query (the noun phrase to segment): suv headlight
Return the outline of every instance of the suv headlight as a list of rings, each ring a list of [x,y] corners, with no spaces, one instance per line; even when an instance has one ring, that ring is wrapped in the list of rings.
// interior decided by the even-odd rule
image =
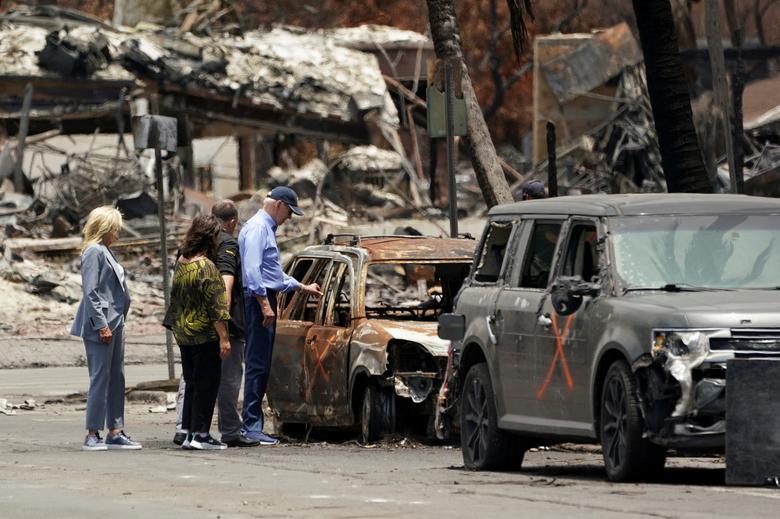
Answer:
[[[692,354],[697,355],[703,354],[709,352],[709,339],[712,337],[730,337],[730,330],[726,329],[692,330],[673,330],[655,329],[652,334],[653,340],[651,353],[653,357],[657,357],[662,354],[670,354],[677,356]]]

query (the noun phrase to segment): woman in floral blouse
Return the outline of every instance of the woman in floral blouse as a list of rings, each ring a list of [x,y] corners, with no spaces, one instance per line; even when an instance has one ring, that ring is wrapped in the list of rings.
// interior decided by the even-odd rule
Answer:
[[[224,450],[227,446],[210,436],[209,432],[220,382],[221,360],[231,352],[227,324],[230,319],[224,283],[218,270],[211,259],[218,243],[220,223],[213,215],[195,217],[185,236],[175,268],[171,291],[171,303],[163,323],[171,328],[181,353],[183,376],[186,382],[182,416],[182,427],[190,431],[181,448],[192,450]]]

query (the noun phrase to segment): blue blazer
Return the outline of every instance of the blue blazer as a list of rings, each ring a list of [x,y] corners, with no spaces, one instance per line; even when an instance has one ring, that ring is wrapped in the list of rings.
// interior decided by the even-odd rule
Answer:
[[[130,298],[126,283],[120,282],[120,268],[115,258],[108,248],[101,244],[96,244],[88,247],[81,256],[82,289],[83,295],[70,331],[71,335],[80,336],[86,340],[99,341],[99,330],[108,327],[113,330],[122,325],[130,307]]]

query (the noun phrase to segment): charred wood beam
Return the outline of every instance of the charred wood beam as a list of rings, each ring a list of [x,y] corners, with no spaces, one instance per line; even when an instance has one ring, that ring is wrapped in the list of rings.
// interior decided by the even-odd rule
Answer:
[[[185,114],[191,118],[197,134],[197,126],[208,121],[217,121],[271,133],[292,134],[341,142],[366,144],[371,140],[365,121],[347,121],[312,117],[242,102],[235,103],[234,98],[201,91],[196,92],[186,91],[173,85],[160,85],[160,110],[167,114]]]
[[[105,112],[72,114],[68,116],[61,116],[54,112],[34,113],[29,122],[29,133],[34,134],[55,130],[64,135],[77,134],[92,134],[97,127],[101,134],[119,133],[115,111],[103,111]],[[9,133],[17,133],[19,126],[19,117],[8,118],[0,116],[0,123],[4,125]],[[129,129],[130,125],[129,114],[125,114],[124,127]]]

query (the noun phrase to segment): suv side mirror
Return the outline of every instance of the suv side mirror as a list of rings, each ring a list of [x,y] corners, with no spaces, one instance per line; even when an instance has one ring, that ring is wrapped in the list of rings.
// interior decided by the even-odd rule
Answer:
[[[583,300],[583,296],[595,296],[600,292],[601,288],[600,284],[587,282],[578,276],[573,277],[558,277],[553,283],[551,290],[551,302],[555,311],[560,315],[565,316],[575,313],[581,305]]]
[[[465,334],[465,318],[463,315],[450,313],[446,313],[439,316],[437,332],[438,337],[445,340],[456,341],[462,340]]]

